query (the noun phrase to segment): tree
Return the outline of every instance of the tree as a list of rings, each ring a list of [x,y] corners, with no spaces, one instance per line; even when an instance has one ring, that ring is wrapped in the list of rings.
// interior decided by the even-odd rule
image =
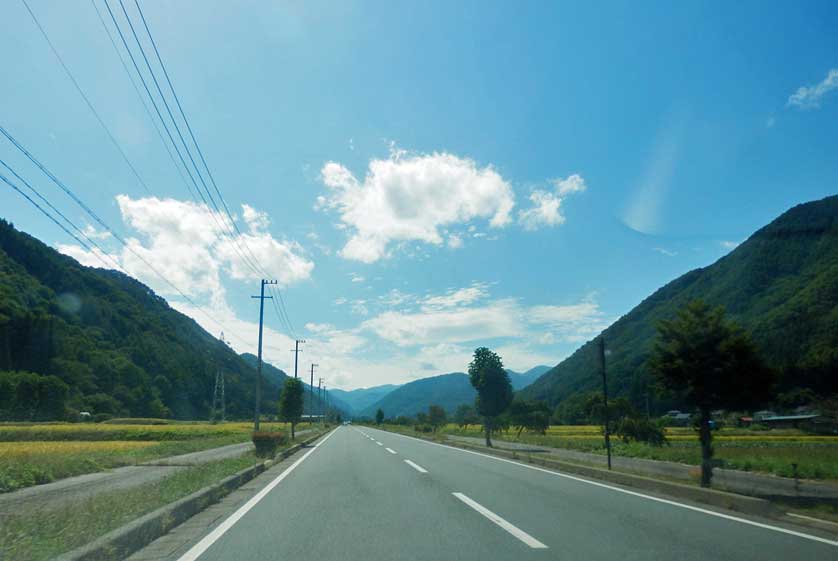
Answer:
[[[428,411],[428,419],[429,423],[433,428],[434,432],[447,424],[447,415],[445,410],[440,405],[430,405]]]
[[[509,409],[509,415],[511,424],[518,429],[517,437],[519,437],[524,429],[542,434],[546,433],[546,429],[549,427],[550,411],[546,403],[541,401],[529,401],[516,399],[512,403]]]
[[[463,404],[458,406],[454,414],[454,421],[461,429],[466,428],[471,424],[479,422],[473,406],[467,404]]]
[[[485,346],[476,349],[468,370],[470,382],[478,393],[475,403],[478,413],[484,417],[484,426],[486,445],[491,448],[491,433],[494,420],[508,408],[513,398],[513,392],[509,377],[503,366],[501,358]]]
[[[686,305],[674,319],[661,321],[657,328],[658,334],[648,363],[650,370],[664,390],[675,393],[687,404],[699,409],[699,428],[702,454],[701,485],[707,487],[711,484],[713,451],[710,422],[712,409],[749,409],[769,398],[774,379],[773,373],[762,361],[751,338],[734,322],[726,320],[723,307],[712,308],[701,300],[695,300]]]
[[[380,407],[376,412],[375,419],[377,425],[381,425],[383,423],[385,416],[383,411]]]
[[[285,380],[279,401],[279,415],[280,419],[291,424],[291,435],[292,441],[295,437],[295,426],[301,419],[303,412],[303,400],[304,388],[300,379],[290,377]]]

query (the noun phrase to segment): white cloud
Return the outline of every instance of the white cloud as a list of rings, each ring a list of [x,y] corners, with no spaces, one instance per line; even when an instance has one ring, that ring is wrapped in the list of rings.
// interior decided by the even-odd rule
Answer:
[[[665,256],[669,257],[673,257],[678,255],[679,254],[675,251],[669,250],[665,248],[659,247],[655,247],[654,246],[653,251],[657,252]]]
[[[269,220],[266,214],[244,204],[243,217],[249,229],[246,233],[224,237],[218,233],[220,228],[232,233],[233,229],[226,216],[212,212],[204,205],[172,199],[159,199],[155,197],[135,199],[125,195],[117,195],[116,200],[124,222],[137,236],[126,236],[126,246],[111,255],[126,273],[140,280],[162,295],[175,296],[179,293],[149,268],[149,263],[183,293],[191,297],[209,297],[213,302],[223,298],[224,290],[221,279],[224,275],[243,280],[255,280],[260,276],[249,268],[248,262],[258,262],[261,267],[275,275],[282,285],[286,286],[310,277],[314,264],[302,255],[302,250],[297,243],[275,240],[267,230]],[[77,246],[60,246],[59,250],[72,256],[87,264],[96,257]]]
[[[508,224],[514,203],[514,195],[510,186],[491,166],[479,167],[473,160],[446,153],[407,155],[404,151],[392,150],[389,159],[371,159],[366,176],[360,181],[344,166],[336,162],[326,162],[321,171],[322,182],[329,188],[329,194],[318,197],[317,208],[337,211],[350,236],[340,255],[348,259],[371,263],[390,255],[392,243],[416,241],[437,245],[444,243],[439,227],[468,222],[477,218],[488,219],[490,227],[502,227]]]
[[[100,231],[91,225],[90,224],[86,224],[82,231],[85,236],[93,240],[107,240],[112,238],[111,232],[105,231]]]
[[[823,96],[834,89],[838,89],[838,68],[829,70],[826,77],[819,84],[808,86],[802,86],[789,97],[787,103],[787,107],[796,107],[802,109],[815,109],[820,108]]]
[[[352,283],[361,283],[365,281],[365,277],[356,273],[350,273],[350,279]]]
[[[457,234],[449,234],[447,242],[447,246],[453,249],[457,249],[463,247],[463,241],[461,236]]]
[[[488,285],[485,283],[473,283],[471,286],[455,290],[451,290],[444,295],[427,297],[422,303],[422,309],[426,311],[449,308],[471,304],[488,296]]]
[[[555,191],[536,190],[528,197],[533,204],[529,209],[519,211],[519,221],[526,230],[535,230],[542,226],[557,226],[565,223],[565,218],[561,211],[561,206],[564,198],[571,194],[585,191],[587,187],[583,178],[576,173],[566,178],[559,178],[551,180]]]
[[[736,241],[724,240],[719,242],[721,246],[725,249],[733,249],[735,248],[743,242],[739,241]]]

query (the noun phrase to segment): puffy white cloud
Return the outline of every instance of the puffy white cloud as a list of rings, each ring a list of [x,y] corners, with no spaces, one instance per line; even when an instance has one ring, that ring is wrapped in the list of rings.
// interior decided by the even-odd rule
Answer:
[[[529,197],[532,204],[530,208],[519,211],[518,220],[526,230],[535,230],[542,226],[557,226],[565,223],[565,218],[561,211],[562,201],[569,195],[585,191],[587,187],[583,178],[576,173],[565,178],[552,179],[553,191],[539,190],[534,190]]]
[[[815,109],[820,108],[822,97],[831,91],[838,88],[838,69],[830,69],[824,79],[820,83],[810,86],[802,86],[789,97],[787,103],[787,107],[796,107],[802,109]]]
[[[318,197],[317,208],[336,210],[350,237],[340,253],[344,258],[371,263],[388,256],[393,243],[416,241],[437,245],[444,243],[439,229],[448,225],[465,223],[478,218],[488,219],[490,227],[502,227],[508,224],[514,203],[514,194],[509,184],[490,166],[480,168],[473,160],[446,153],[407,155],[404,151],[392,150],[389,158],[371,160],[366,176],[361,182],[344,166],[336,162],[327,162],[321,169],[322,182],[329,188],[329,194]]]
[[[447,246],[453,249],[457,249],[463,247],[463,241],[461,236],[457,234],[449,234],[447,241]]]
[[[356,273],[350,273],[350,279],[352,283],[361,283],[365,281],[365,277]]]
[[[260,267],[275,275],[283,286],[309,278],[315,264],[302,255],[302,250],[297,243],[277,240],[267,232],[269,221],[267,215],[244,204],[243,217],[248,228],[246,233],[223,236],[218,231],[234,232],[226,215],[214,213],[205,206],[185,201],[152,197],[136,199],[120,194],[116,198],[124,222],[135,234],[126,238],[126,245],[111,255],[126,273],[149,285],[157,292],[164,295],[176,296],[180,293],[162,279],[150,268],[149,264],[183,293],[190,297],[209,296],[213,302],[223,298],[224,291],[222,278],[225,274],[237,279],[256,279],[260,276],[250,268],[249,263],[258,263]],[[89,264],[96,257],[77,246],[59,246],[59,250]]]
[[[449,291],[445,295],[431,296],[423,300],[422,305],[422,309],[426,311],[449,308],[471,304],[488,296],[488,285],[485,283],[473,283],[471,286]]]

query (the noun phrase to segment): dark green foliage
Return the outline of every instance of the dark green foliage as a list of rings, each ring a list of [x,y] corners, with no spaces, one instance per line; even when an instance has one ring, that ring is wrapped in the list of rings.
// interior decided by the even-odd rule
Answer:
[[[701,300],[695,300],[683,308],[674,319],[659,322],[658,333],[649,362],[649,371],[665,391],[678,395],[679,399],[700,412],[699,428],[702,447],[702,485],[709,486],[712,475],[712,434],[710,428],[710,412],[714,409],[749,409],[765,401],[771,394],[773,374],[762,362],[752,341],[737,324],[726,320],[722,307],[712,308]]]
[[[0,420],[19,420],[38,421],[62,419],[66,416],[67,408],[66,404],[69,391],[68,385],[56,376],[48,375],[43,376],[35,373],[22,371],[20,372],[0,372]]]
[[[634,441],[646,443],[655,446],[661,446],[667,442],[664,429],[659,422],[649,419],[634,417],[623,417],[614,423],[614,435],[620,437],[625,444]]]
[[[227,413],[232,418],[250,417],[253,407],[254,370],[228,347],[202,329],[193,320],[171,308],[165,300],[131,277],[115,271],[85,267],[0,220],[0,371],[28,371],[43,377],[54,376],[67,386],[66,408],[101,416],[170,417],[182,419],[208,418],[215,375],[220,368],[226,373]],[[61,393],[60,385],[52,386],[50,419],[63,419],[63,412],[54,403]],[[268,409],[278,386],[268,383],[264,389],[263,411]],[[25,419],[34,414],[24,401],[20,413],[14,418]]]
[[[491,446],[492,422],[508,408],[513,398],[513,392],[508,373],[504,370],[501,358],[496,353],[485,347],[481,347],[476,349],[468,370],[470,383],[478,393],[475,403],[478,413],[485,418],[484,426],[487,446]]]
[[[428,420],[435,433],[440,428],[445,426],[447,423],[447,415],[445,410],[441,407],[437,405],[430,405],[428,411]]]
[[[384,414],[383,410],[379,408],[376,412],[375,417],[376,424],[380,425],[381,424],[383,423],[385,415]]]
[[[295,425],[300,422],[303,412],[303,397],[304,387],[302,382],[297,378],[289,378],[285,380],[278,404],[278,411],[280,420],[291,423],[291,435],[292,441],[295,437]]]
[[[456,408],[453,420],[460,428],[464,428],[472,424],[476,424],[480,422],[479,418],[473,406],[467,404],[463,404]]]
[[[778,370],[778,391],[782,392],[797,387],[811,389],[820,396],[838,393],[838,296],[838,195],[796,206],[757,232],[733,251],[710,266],[692,271],[662,287],[603,332],[610,354],[607,360],[609,391],[613,396],[627,396],[638,409],[645,410],[646,395],[651,396],[652,407],[657,413],[684,407],[685,403],[672,396],[661,400],[655,398],[646,364],[659,320],[672,317],[690,301],[699,298],[714,306],[723,305],[729,315],[750,333],[766,362]],[[545,399],[552,405],[557,405],[579,393],[600,388],[595,341],[591,341],[520,393],[527,399]]]
[[[508,412],[511,425],[517,428],[519,438],[521,433],[524,429],[540,434],[545,434],[550,422],[550,410],[547,404],[542,401],[529,401],[517,399],[512,402]]]

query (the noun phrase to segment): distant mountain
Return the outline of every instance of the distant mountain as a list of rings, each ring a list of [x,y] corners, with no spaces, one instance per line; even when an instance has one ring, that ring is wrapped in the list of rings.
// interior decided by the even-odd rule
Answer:
[[[463,373],[451,373],[421,379],[405,384],[395,389],[378,401],[361,410],[357,416],[368,417],[373,417],[378,408],[382,409],[389,419],[400,415],[413,416],[417,413],[426,411],[431,404],[440,405],[451,414],[460,404],[473,404],[477,394],[470,383],[467,375]]]
[[[55,419],[78,410],[118,416],[154,417],[169,416],[180,419],[205,419],[209,417],[216,372],[225,372],[228,418],[249,418],[253,412],[255,371],[234,351],[191,319],[175,310],[147,286],[120,272],[83,266],[32,237],[16,230],[10,223],[0,219],[0,419]],[[266,380],[262,411],[274,411],[278,387]],[[48,388],[49,395],[20,392],[23,379],[26,387]]]
[[[541,376],[552,369],[550,366],[540,365],[532,368],[523,373],[520,373],[507,369],[513,389],[517,391],[522,389],[531,384]]]
[[[350,390],[330,390],[330,394],[338,399],[348,407],[348,411],[353,414],[359,413],[367,407],[378,401],[400,386],[398,385],[388,384],[373,387]]]
[[[762,354],[780,373],[778,391],[799,387],[810,388],[822,394],[838,392],[838,236],[838,195],[796,206],[759,230],[734,250],[710,266],[691,271],[662,287],[603,332],[609,354],[607,361],[609,388],[613,394],[629,396],[637,405],[641,404],[649,387],[649,379],[645,364],[656,333],[656,325],[659,320],[672,317],[690,300],[700,298],[713,305],[724,305],[730,317],[750,331]],[[521,392],[524,397],[545,399],[555,405],[578,392],[599,389],[595,344],[591,341]]]
[[[313,414],[321,414],[323,410],[321,400],[318,396],[318,389],[316,385],[310,393],[310,387],[303,376],[303,382],[305,390],[304,395],[304,415],[312,413],[312,403],[311,399],[313,399]],[[282,370],[263,360],[262,371],[263,379],[277,388],[282,388],[288,375]],[[351,413],[351,408],[343,401],[335,398],[335,390],[329,390],[329,407],[340,410],[345,414]],[[240,356],[254,369],[257,367],[258,357],[250,353],[244,353]],[[279,393],[273,396],[274,400],[274,407],[271,412],[276,411],[276,403],[279,398]]]

